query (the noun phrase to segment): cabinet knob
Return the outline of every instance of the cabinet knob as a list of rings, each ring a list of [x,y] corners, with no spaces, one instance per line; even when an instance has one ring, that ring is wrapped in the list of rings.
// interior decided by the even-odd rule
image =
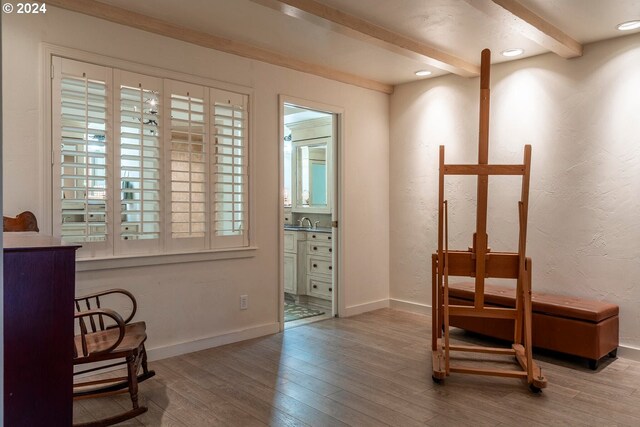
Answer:
[[[316,251],[318,250],[316,245],[315,247],[314,245],[313,250]]]
[[[332,270],[332,266],[329,266],[329,270]]]
[[[328,292],[332,292],[332,288],[327,289],[330,291]]]
[[[317,264],[313,264],[313,268],[317,268]]]
[[[332,253],[332,248],[329,248],[329,252]]]
[[[331,236],[328,236],[328,240],[331,240]]]
[[[312,239],[313,237],[315,240],[316,236],[317,235],[312,235]]]
[[[317,289],[317,285],[313,285],[313,288],[316,289]]]

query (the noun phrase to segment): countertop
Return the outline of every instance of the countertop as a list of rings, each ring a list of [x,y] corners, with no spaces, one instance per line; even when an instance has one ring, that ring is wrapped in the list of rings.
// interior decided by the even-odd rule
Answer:
[[[332,230],[331,227],[319,227],[315,228],[311,227],[303,227],[295,225],[285,224],[284,229],[288,231],[297,231],[310,232],[327,233],[331,233]]]

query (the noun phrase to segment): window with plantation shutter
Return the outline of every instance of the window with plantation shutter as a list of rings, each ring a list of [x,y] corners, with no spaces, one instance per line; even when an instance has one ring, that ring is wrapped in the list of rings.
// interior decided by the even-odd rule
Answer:
[[[119,127],[119,143],[116,149],[116,167],[119,171],[118,178],[119,194],[116,221],[116,229],[119,236],[116,242],[117,253],[125,253],[142,249],[160,249],[161,240],[161,177],[162,172],[161,161],[161,99],[162,79],[116,70],[114,74],[114,86],[118,92],[117,99],[118,111],[115,117]]]
[[[151,76],[53,56],[51,74],[52,208],[53,233],[66,241],[81,243],[80,258],[158,254],[177,254],[201,251],[249,247],[249,95],[186,82]]]
[[[213,215],[212,246],[216,247],[233,246],[245,246],[247,242],[247,215],[248,211],[247,198],[248,179],[247,158],[247,96],[220,90],[211,89],[212,116],[212,133],[214,140],[214,153],[212,157],[212,175],[214,184],[212,185]]]
[[[108,185],[109,178],[111,134],[108,124],[110,120],[110,98],[111,70],[106,68],[64,59],[57,58],[57,67],[59,71],[52,85],[58,95],[52,109],[54,113],[53,129],[54,159],[54,178],[59,186],[59,191],[54,196],[54,203],[57,207],[57,214],[54,220],[54,231],[66,241],[93,244],[91,250],[102,250],[110,239],[111,219],[109,212],[111,192]]]
[[[206,115],[207,100],[204,87],[173,81],[165,81],[169,125],[168,162],[170,174],[169,192],[170,206],[170,222],[171,244],[173,248],[197,248],[204,247],[207,230],[207,211],[206,188],[208,184],[207,175],[207,163],[208,149]]]

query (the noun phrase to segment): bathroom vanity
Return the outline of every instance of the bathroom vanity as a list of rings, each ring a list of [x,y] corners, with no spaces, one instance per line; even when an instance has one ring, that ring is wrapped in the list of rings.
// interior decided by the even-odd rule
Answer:
[[[323,227],[315,229],[310,229],[285,225],[284,238],[285,245],[284,264],[284,290],[297,301],[308,302],[325,305],[332,300],[333,292],[333,266],[332,257],[334,250],[331,229]]]

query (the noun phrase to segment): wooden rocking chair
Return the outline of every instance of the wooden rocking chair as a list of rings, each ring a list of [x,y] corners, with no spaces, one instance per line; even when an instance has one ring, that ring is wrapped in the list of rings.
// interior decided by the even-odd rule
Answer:
[[[104,396],[114,394],[128,390],[132,403],[132,410],[104,419],[93,422],[76,425],[77,426],[108,426],[137,416],[147,411],[147,407],[138,405],[138,383],[154,376],[156,372],[148,369],[146,351],[144,345],[147,337],[145,322],[130,323],[137,311],[137,302],[131,293],[122,289],[113,289],[81,297],[75,299],[76,312],[75,316],[81,333],[75,337],[74,358],[74,365],[117,360],[117,362],[74,372],[74,376],[126,364],[127,368],[127,376],[74,383],[74,399]],[[132,305],[132,311],[125,321],[116,311],[102,307],[101,297],[115,294],[120,294],[129,298]],[[138,374],[141,366],[143,372]]]
[[[35,216],[32,212],[28,211],[24,211],[16,216],[15,218],[3,216],[3,232],[26,232],[28,231],[39,232],[37,221]]]

